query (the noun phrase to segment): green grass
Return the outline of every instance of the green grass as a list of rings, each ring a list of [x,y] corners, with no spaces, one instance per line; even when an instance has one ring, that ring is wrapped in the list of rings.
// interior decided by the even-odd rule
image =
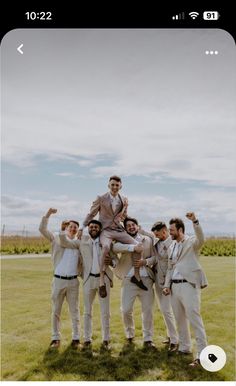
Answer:
[[[124,332],[120,312],[120,282],[116,280],[111,297],[111,321],[112,353],[100,353],[101,338],[99,305],[97,299],[94,306],[93,323],[94,327],[93,353],[77,351],[70,349],[71,333],[70,323],[66,303],[63,307],[62,320],[62,345],[58,352],[48,350],[50,339],[50,310],[51,264],[49,259],[26,259],[2,260],[2,356],[2,379],[9,381],[24,380],[33,381],[82,380],[97,381],[101,380],[114,381],[142,381],[146,380],[181,381],[233,381],[235,377],[234,368],[234,257],[202,257],[201,261],[207,273],[210,287],[202,291],[202,313],[208,337],[208,343],[221,346],[227,354],[227,362],[224,368],[216,373],[211,373],[201,369],[188,369],[189,358],[179,358],[175,356],[168,358],[166,350],[161,343],[165,335],[163,320],[155,304],[154,341],[158,348],[158,352],[145,352],[142,347],[142,333],[140,316],[141,310],[138,300],[135,305],[136,340],[134,349],[128,349],[125,345]],[[81,300],[81,314],[82,316],[82,295]],[[83,321],[81,316],[81,323],[83,328]]]

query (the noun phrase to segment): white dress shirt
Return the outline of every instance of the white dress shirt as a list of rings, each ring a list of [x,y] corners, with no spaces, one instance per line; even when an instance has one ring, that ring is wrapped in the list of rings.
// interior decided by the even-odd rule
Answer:
[[[90,239],[92,240],[93,248],[93,258],[91,272],[93,274],[99,274],[100,272],[100,259],[101,251],[99,238],[98,237],[94,240],[95,239]]]
[[[80,256],[80,253],[78,249],[65,248],[61,261],[60,261],[55,270],[55,274],[61,276],[74,276],[78,274],[78,264]]]
[[[183,243],[187,238],[187,236],[185,236],[185,238],[181,241],[179,242],[175,241],[175,242],[172,253],[172,261],[176,263],[179,256],[181,252],[183,247]],[[176,266],[175,268],[172,276],[172,280],[183,280],[184,278],[178,271]]]
[[[110,196],[112,208],[113,212],[115,213],[117,209],[117,207],[121,205],[121,201],[119,196],[118,194],[115,196],[111,195],[111,194],[110,192]]]

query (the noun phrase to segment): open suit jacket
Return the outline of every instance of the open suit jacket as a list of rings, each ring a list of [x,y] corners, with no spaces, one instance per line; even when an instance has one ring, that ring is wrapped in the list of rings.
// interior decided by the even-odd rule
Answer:
[[[65,232],[60,232],[59,238],[60,236],[61,245],[66,248],[74,248],[72,249],[78,248],[80,252],[82,258],[83,268],[83,283],[85,284],[89,277],[91,271],[93,259],[93,246],[91,236],[87,235],[82,236],[81,240],[71,240],[67,238]],[[107,266],[105,273],[106,271],[106,274],[112,283],[113,276],[113,273],[111,269]],[[99,249],[100,254],[101,256],[101,245]]]
[[[173,242],[168,250],[169,259],[168,257],[168,267],[167,274],[165,282],[165,287],[170,287],[171,283],[171,279],[175,268],[177,268],[178,272],[190,283],[199,288],[205,288],[208,284],[207,279],[205,275],[199,262],[198,252],[204,242],[204,237],[202,229],[199,224],[193,224],[195,236],[191,236],[185,239],[182,244],[182,247],[178,255],[176,263],[174,262],[172,257],[175,244]]]
[[[48,218],[44,216],[43,215],[39,228],[40,233],[51,242],[52,248],[52,252],[51,256],[53,265],[55,271],[55,269],[61,260],[65,249],[66,248],[62,246],[60,241],[59,234],[54,233],[48,230]],[[79,258],[78,265],[78,275],[81,276],[82,274],[82,263],[81,258]],[[65,237],[66,239],[66,234]]]
[[[115,229],[119,229],[124,230],[120,223],[120,221],[124,219],[127,215],[127,211],[124,209],[124,205],[125,197],[118,194],[121,202],[121,207],[117,209],[115,213],[113,212],[110,198],[110,194],[109,192],[103,195],[98,196],[92,205],[90,211],[87,215],[83,223],[84,226],[86,227],[88,224],[97,214],[99,211],[99,218],[98,220],[102,223],[103,229],[110,228]]]
[[[164,244],[162,250],[160,251],[158,247],[159,239],[155,237],[150,233],[142,230],[142,233],[148,235],[152,238],[154,251],[154,256],[150,257],[147,261],[148,266],[152,267],[155,273],[156,277],[156,282],[159,286],[160,287],[164,287],[165,280],[167,272],[168,266],[168,250],[173,241],[170,236],[164,241]]]

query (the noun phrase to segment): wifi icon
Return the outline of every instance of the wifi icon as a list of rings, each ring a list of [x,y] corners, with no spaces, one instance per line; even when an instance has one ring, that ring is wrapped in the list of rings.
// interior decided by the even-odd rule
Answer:
[[[199,15],[199,13],[197,12],[190,12],[189,15],[192,19],[196,19]]]

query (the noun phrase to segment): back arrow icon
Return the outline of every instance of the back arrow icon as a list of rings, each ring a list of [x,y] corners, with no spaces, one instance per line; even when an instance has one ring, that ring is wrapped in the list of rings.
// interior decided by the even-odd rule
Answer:
[[[22,43],[17,49],[17,50],[20,54],[24,54],[23,53],[22,49],[23,45]]]

